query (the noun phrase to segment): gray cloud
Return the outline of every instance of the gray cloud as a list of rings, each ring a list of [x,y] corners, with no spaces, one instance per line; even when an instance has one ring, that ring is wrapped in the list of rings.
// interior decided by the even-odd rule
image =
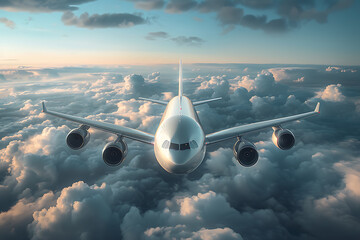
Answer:
[[[79,9],[73,5],[79,5],[85,3],[95,1],[93,0],[59,0],[61,1],[55,0],[34,0],[30,1],[16,0],[1,0],[0,3],[0,8],[3,9],[7,10],[7,9],[15,11],[43,12],[63,11],[70,10],[76,10]]]
[[[170,0],[166,6],[166,11],[170,13],[179,13],[187,11],[193,9],[196,5],[197,7],[197,2],[194,0]]]
[[[147,36],[145,38],[148,40],[150,40],[165,39],[169,37],[169,34],[165,32],[159,31],[161,32],[149,32]]]
[[[228,31],[238,26],[262,30],[267,33],[283,33],[300,26],[305,21],[316,21],[321,24],[326,23],[328,16],[336,11],[348,8],[355,2],[352,0],[340,0],[317,2],[312,0],[308,1],[286,0],[256,0],[252,1],[248,0],[205,0],[201,1],[189,0],[184,1],[180,0],[171,0],[166,4],[165,11],[169,13],[180,13],[192,10],[198,11],[202,13],[208,13],[215,12],[218,20]],[[272,10],[278,15],[271,19],[268,16],[268,10]],[[254,10],[254,14],[247,14],[243,8],[250,8]]]
[[[242,5],[256,9],[267,9],[275,6],[276,0],[237,0],[237,2],[238,2]]]
[[[297,25],[300,21],[305,20],[314,20],[319,23],[323,23],[327,22],[328,15],[335,11],[341,10],[349,7],[355,2],[352,0],[340,0],[330,1],[326,2],[327,6],[326,10],[318,10],[315,1],[294,1],[296,0],[287,1],[281,0],[279,3],[277,10],[280,15],[286,17],[293,25]]]
[[[157,9],[161,9],[164,5],[165,4],[164,0],[128,0],[126,1],[134,2],[136,7],[140,9],[149,10]]]
[[[308,111],[321,101],[321,116],[285,125],[293,131],[297,138],[296,146],[288,151],[278,150],[271,141],[272,129],[244,136],[255,143],[260,153],[260,161],[252,168],[243,168],[233,157],[232,148],[234,140],[209,146],[204,163],[194,172],[186,176],[169,175],[157,163],[151,146],[128,140],[129,154],[122,166],[110,168],[101,160],[101,151],[106,142],[113,141],[115,136],[91,129],[91,140],[82,151],[73,151],[67,148],[64,139],[69,130],[78,125],[40,114],[40,101],[46,100],[48,109],[137,128],[154,133],[164,110],[163,106],[135,100],[140,96],[163,99],[163,95],[177,94],[177,73],[168,65],[125,69],[117,68],[112,69],[90,68],[22,69],[34,74],[20,74],[2,68],[7,79],[0,87],[0,239],[80,239],[162,239],[166,238],[215,239],[285,239],[357,239],[359,235],[359,188],[360,184],[359,143],[360,132],[356,127],[360,119],[359,94],[356,83],[360,73],[359,67],[220,64],[197,64],[193,66],[184,65],[187,79],[184,86],[185,94],[195,101],[222,95],[224,100],[197,107],[199,116],[206,133],[237,125]],[[187,68],[199,70],[186,72]],[[295,82],[300,76],[304,81]],[[146,74],[144,79],[138,72]]]
[[[222,7],[218,12],[217,17],[221,24],[225,26],[232,26],[239,25],[250,28],[255,29],[261,29],[269,33],[273,33],[286,32],[288,29],[287,23],[285,19],[276,19],[268,21],[265,15],[260,16],[250,15],[244,15],[244,10],[236,7]]]
[[[86,13],[81,14],[80,17],[75,16],[72,12],[68,11],[62,15],[62,20],[65,25],[71,25],[79,27],[92,29],[97,28],[121,28],[130,27],[141,24],[143,24],[147,21],[143,17],[139,15],[126,13],[108,14],[101,14],[103,15],[96,14],[90,15]]]
[[[171,37],[168,33],[164,32],[149,32],[145,39],[150,40],[169,39],[179,45],[195,46],[199,46],[203,44],[205,42],[204,40],[200,38],[195,36],[191,36],[187,37],[188,36],[183,36]]]
[[[194,46],[198,46],[204,43],[205,41],[202,39],[198,37],[192,36],[188,37],[184,36],[179,36],[171,39],[173,41],[180,45],[187,45]]]
[[[15,27],[15,23],[12,21],[6,18],[2,17],[1,19],[0,17],[0,23],[6,24],[4,25],[11,29],[14,29]]]

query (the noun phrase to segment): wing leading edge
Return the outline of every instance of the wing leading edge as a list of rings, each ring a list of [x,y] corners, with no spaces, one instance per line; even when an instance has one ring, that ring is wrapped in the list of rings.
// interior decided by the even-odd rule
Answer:
[[[312,116],[317,114],[320,113],[320,103],[318,102],[314,111],[296,115],[270,120],[239,126],[219,131],[214,133],[208,134],[206,136],[206,144],[210,144],[218,142],[237,137],[243,135],[247,133],[258,131],[269,127],[275,127],[285,123]]]
[[[47,110],[47,109],[44,102],[42,102],[42,108],[43,108],[42,112],[51,115],[68,120],[74,122],[78,123],[91,127],[104,131],[112,133],[138,141],[150,144],[153,144],[154,140],[154,135],[139,130],[126,127],[108,123],[104,122],[96,121],[88,119],[78,117],[52,111]]]

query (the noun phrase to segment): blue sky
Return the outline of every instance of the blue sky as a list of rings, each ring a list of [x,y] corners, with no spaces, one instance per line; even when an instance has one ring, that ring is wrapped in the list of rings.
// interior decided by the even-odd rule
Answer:
[[[253,2],[271,2],[264,10],[233,1],[215,1],[219,5],[216,10],[201,11],[198,5],[186,10],[182,9],[175,13],[165,9],[172,3],[182,2],[175,0],[170,1],[154,0],[162,3],[163,7],[155,9],[145,9],[132,1],[109,0],[103,1],[75,1],[69,0],[57,1],[62,6],[75,6],[79,9],[71,11],[77,19],[83,13],[94,15],[126,13],[142,17],[143,23],[125,27],[107,26],[114,18],[98,27],[88,28],[77,25],[66,25],[62,17],[67,10],[59,7],[50,1],[46,9],[38,7],[45,1],[32,1],[39,4],[35,6],[21,6],[9,3],[0,3],[0,45],[0,65],[90,65],[145,64],[176,63],[180,57],[187,63],[260,63],[360,65],[360,30],[357,26],[360,21],[359,11],[360,7],[359,2],[346,0],[332,1],[345,6],[332,10],[322,1],[303,1],[311,4],[305,4],[294,1],[258,0]],[[265,31],[260,27],[250,27],[238,21],[237,14],[227,14],[227,19],[223,20],[218,14],[223,8],[241,10],[243,15],[266,16],[266,22],[276,19],[283,19],[287,28],[279,31]],[[151,33],[163,32],[167,34],[165,38],[145,39]],[[314,13],[326,13],[326,20],[318,21]],[[286,12],[280,13],[280,7],[286,3],[292,5]],[[183,1],[195,4],[214,1],[198,1],[189,0]],[[295,9],[301,13],[295,16],[290,13]],[[78,5],[71,5],[77,2],[84,2]]]

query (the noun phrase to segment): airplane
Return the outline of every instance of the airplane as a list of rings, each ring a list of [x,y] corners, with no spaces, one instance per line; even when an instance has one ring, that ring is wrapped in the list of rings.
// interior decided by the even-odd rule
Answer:
[[[187,97],[183,95],[182,63],[180,59],[179,66],[179,82],[178,95],[173,98],[168,102],[165,101],[143,98],[138,99],[167,106],[157,129],[155,135],[135,129],[109,123],[87,119],[47,110],[44,101],[42,103],[42,112],[57,117],[81,124],[80,127],[74,129],[69,132],[66,138],[67,145],[72,149],[77,150],[82,148],[89,142],[90,134],[88,131],[90,127],[117,135],[117,139],[113,142],[106,144],[102,152],[102,157],[105,163],[111,166],[117,166],[123,162],[128,152],[128,148],[124,138],[130,139],[154,146],[154,152],[157,160],[161,167],[170,173],[181,174],[186,174],[192,172],[203,162],[205,155],[207,146],[216,143],[231,139],[238,139],[233,147],[233,152],[235,157],[240,164],[245,167],[250,167],[258,162],[259,154],[254,144],[246,140],[243,135],[272,127],[274,131],[272,135],[272,140],[276,147],[283,150],[291,149],[295,143],[295,139],[294,135],[290,130],[282,128],[282,124],[319,114],[320,112],[320,103],[318,102],[314,111],[281,118],[253,123],[234,127],[212,133],[205,134],[195,108],[197,106],[207,103],[220,100],[222,98],[216,98],[193,102]]]

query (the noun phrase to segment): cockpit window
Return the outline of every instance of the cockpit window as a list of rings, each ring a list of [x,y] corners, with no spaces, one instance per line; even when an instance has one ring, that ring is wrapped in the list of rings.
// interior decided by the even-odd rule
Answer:
[[[179,150],[179,144],[174,143],[170,143],[170,149]]]
[[[168,149],[170,145],[170,142],[167,140],[165,140],[162,145],[163,148]]]
[[[180,144],[180,150],[185,150],[190,149],[190,147],[189,143],[182,143],[184,144]]]
[[[198,145],[195,140],[190,141],[190,143],[185,143],[179,144],[170,142],[167,140],[165,140],[162,145],[162,148],[167,149],[179,150],[184,151],[182,150],[194,149],[198,147]]]
[[[193,149],[197,148],[198,146],[197,142],[195,140],[191,140],[193,141],[190,141],[190,147]]]

